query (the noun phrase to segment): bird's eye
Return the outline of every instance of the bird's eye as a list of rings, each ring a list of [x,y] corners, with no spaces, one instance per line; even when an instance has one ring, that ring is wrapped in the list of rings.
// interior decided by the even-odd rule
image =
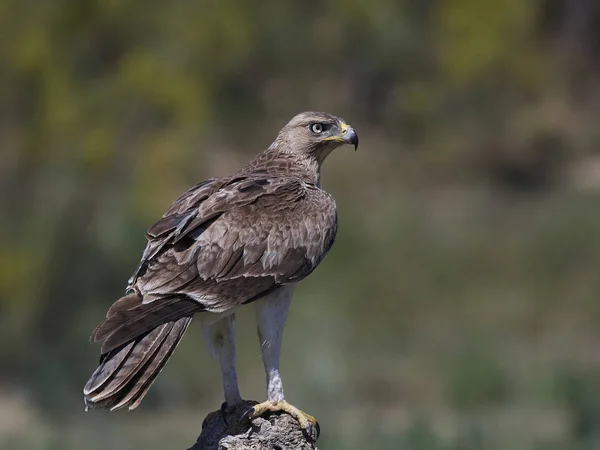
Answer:
[[[323,133],[321,132],[325,131],[326,127],[324,124],[320,123],[314,123],[310,125],[310,129],[313,133],[318,134]]]

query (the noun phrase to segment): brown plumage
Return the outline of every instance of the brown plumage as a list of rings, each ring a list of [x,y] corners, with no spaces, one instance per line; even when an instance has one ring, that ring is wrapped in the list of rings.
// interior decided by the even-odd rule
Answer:
[[[343,143],[359,144],[356,134],[339,118],[323,113],[310,112],[297,115],[280,132],[273,144],[237,173],[228,177],[208,180],[193,187],[178,198],[159,221],[147,231],[148,242],[139,266],[129,281],[126,295],[112,305],[105,320],[92,332],[93,341],[102,343],[100,364],[84,388],[85,403],[88,408],[136,408],[179,342],[195,312],[227,314],[240,305],[254,301],[288,284],[295,283],[310,274],[326,255],[333,243],[337,227],[335,202],[320,186],[320,165],[329,152]]]

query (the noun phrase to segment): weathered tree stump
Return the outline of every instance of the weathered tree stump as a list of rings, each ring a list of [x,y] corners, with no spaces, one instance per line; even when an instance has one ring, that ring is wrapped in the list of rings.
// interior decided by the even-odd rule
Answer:
[[[316,450],[317,431],[313,430],[313,435],[309,436],[300,426],[296,420],[286,413],[268,413],[251,421],[244,417],[244,413],[258,402],[252,401],[244,401],[230,412],[215,411],[208,414],[202,425],[202,432],[196,443],[190,450]]]

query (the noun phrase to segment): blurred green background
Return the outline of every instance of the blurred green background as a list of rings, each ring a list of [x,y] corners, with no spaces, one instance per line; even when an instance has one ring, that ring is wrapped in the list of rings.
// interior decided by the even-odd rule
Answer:
[[[268,145],[285,122],[302,110],[324,110],[344,117],[361,135],[358,153],[342,147],[328,158],[323,170],[323,185],[337,198],[340,225],[337,242],[325,263],[298,289],[284,337],[282,368],[288,400],[320,419],[323,449],[499,450],[596,449],[600,447],[600,69],[600,4],[595,0],[423,0],[233,1],[4,0],[0,5],[0,449],[186,449],[197,439],[204,415],[222,404],[218,365],[208,356],[198,326],[193,326],[140,408],[133,412],[84,412],[81,388],[96,365],[99,348],[88,343],[89,334],[124,288],[145,244],[144,232],[182,191],[207,177],[229,175]],[[240,387],[245,398],[264,400],[264,375],[251,309],[238,316]]]

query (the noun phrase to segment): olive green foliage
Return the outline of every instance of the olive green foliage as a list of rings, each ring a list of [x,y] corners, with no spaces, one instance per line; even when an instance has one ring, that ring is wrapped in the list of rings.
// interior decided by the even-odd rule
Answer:
[[[128,414],[84,413],[80,390],[97,362],[99,348],[88,343],[88,335],[122,291],[144,248],[144,232],[179,193],[200,180],[232,172],[269,144],[278,130],[294,113],[312,109],[340,114],[359,131],[361,146],[356,154],[343,147],[330,156],[323,170],[323,184],[338,201],[340,229],[333,252],[297,293],[285,335],[282,362],[288,400],[320,418],[323,430],[322,449],[588,449],[600,444],[600,361],[598,357],[600,237],[597,111],[600,105],[597,22],[600,12],[594,1],[447,0],[203,1],[58,1],[6,0],[0,3],[0,406],[0,448],[187,448],[199,433],[202,416],[221,405],[219,371],[203,347],[197,327],[193,327],[138,411]],[[239,372],[244,396],[262,400],[264,377],[250,309],[239,314]]]

